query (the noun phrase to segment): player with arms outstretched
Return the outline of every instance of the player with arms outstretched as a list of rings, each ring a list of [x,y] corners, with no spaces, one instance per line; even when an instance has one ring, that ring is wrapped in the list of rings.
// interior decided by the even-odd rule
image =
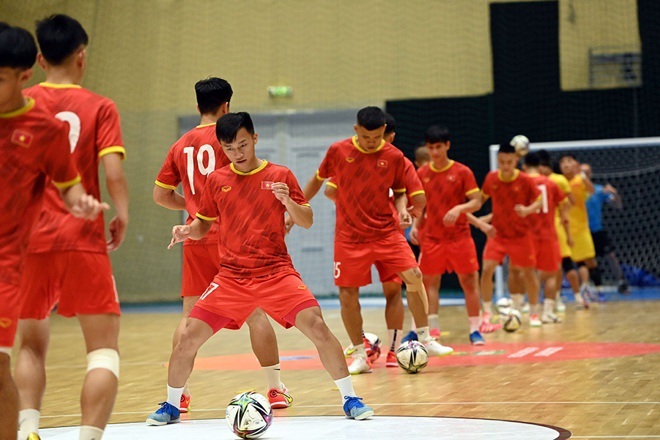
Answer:
[[[191,223],[198,209],[207,177],[213,170],[229,165],[230,161],[223,152],[215,133],[217,119],[228,112],[233,91],[230,84],[224,79],[212,77],[196,82],[195,87],[198,110],[201,116],[200,124],[177,141],[170,149],[156,180],[153,192],[155,202],[168,209],[188,211],[187,224]],[[181,295],[183,299],[183,309],[182,318],[173,335],[173,349],[178,343],[190,313],[195,304],[219,270],[218,237],[219,225],[215,224],[202,240],[185,240],[183,247],[183,266]],[[265,314],[258,308],[246,321],[250,329],[252,347],[266,375],[269,389],[268,398],[273,408],[285,408],[291,405],[292,399],[280,379],[280,367],[276,335]],[[189,386],[187,381],[179,406],[180,412],[188,412],[191,400]],[[180,183],[183,189],[183,196],[175,191]]]
[[[358,112],[355,127],[356,136],[335,143],[330,147],[317,172],[307,183],[304,188],[305,197],[309,200],[317,194],[326,178],[333,176],[338,183],[334,257],[335,283],[339,288],[342,319],[352,344],[357,348],[350,369],[352,374],[366,373],[372,370],[362,343],[362,330],[363,324],[359,301],[359,287],[370,283],[370,267],[377,262],[383,267],[381,272],[385,277],[396,273],[406,284],[408,305],[418,326],[419,340],[424,343],[431,356],[440,356],[452,353],[453,349],[443,346],[430,337],[428,325],[428,299],[422,281],[422,275],[414,256],[404,236],[400,233],[392,215],[389,196],[390,190],[394,190],[395,202],[401,226],[411,225],[411,216],[407,209],[404,156],[400,150],[382,139],[387,126],[384,112],[376,107],[365,107]]]
[[[284,214],[288,213],[294,223],[307,229],[313,224],[313,214],[292,172],[286,168],[260,159],[254,153],[258,138],[249,113],[227,113],[217,121],[216,134],[231,164],[208,175],[196,220],[188,225],[175,226],[170,246],[188,239],[199,240],[212,228],[217,219],[220,230],[218,234],[220,270],[193,308],[181,337],[170,358],[168,373],[168,398],[157,411],[148,417],[147,424],[177,423],[180,419],[178,407],[185,383],[191,372],[196,352],[213,334],[223,328],[239,328],[256,308],[260,308],[284,327],[295,326],[315,344],[323,364],[334,380],[342,396],[344,411],[347,417],[361,420],[373,416],[373,410],[356,397],[341,346],[324,322],[319,305],[294,268],[284,240],[285,233]]]
[[[10,372],[10,357],[24,298],[20,291],[21,274],[30,233],[40,214],[45,190],[53,186],[67,209],[78,218],[94,221],[102,209],[107,209],[108,205],[100,203],[83,189],[80,177],[71,158],[68,137],[69,128],[66,123],[56,120],[41,102],[23,95],[22,88],[30,78],[37,54],[36,42],[27,30],[0,22],[0,148],[3,159],[0,165],[0,183],[4,189],[0,195],[0,322],[0,399],[2,406],[0,413],[0,439],[15,439],[18,431],[18,392]]]
[[[465,214],[475,212],[481,205],[480,192],[473,173],[467,166],[449,159],[448,152],[451,146],[449,131],[445,126],[430,126],[425,133],[426,146],[432,161],[418,170],[419,177],[423,184],[427,199],[425,222],[424,243],[420,257],[420,269],[424,275],[424,283],[429,293],[429,315],[437,315],[439,310],[439,294],[431,295],[431,284],[436,283],[439,287],[441,274],[456,272],[460,284],[465,294],[469,325],[469,340],[474,345],[483,345],[485,341],[479,331],[480,324],[479,265],[475,245],[471,235],[469,223]],[[415,243],[418,238],[418,219],[415,218],[411,232],[411,238]]]

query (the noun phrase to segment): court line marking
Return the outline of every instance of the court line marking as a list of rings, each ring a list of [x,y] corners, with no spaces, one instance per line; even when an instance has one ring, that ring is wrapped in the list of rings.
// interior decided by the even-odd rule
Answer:
[[[502,401],[498,402],[424,402],[414,403],[410,402],[402,403],[369,403],[373,407],[402,406],[439,405],[501,405],[505,404],[512,405],[539,404],[548,404],[565,405],[569,404],[588,405],[658,405],[660,402],[620,402],[622,401],[610,402],[605,401],[597,402],[587,402],[589,401],[575,402],[568,401],[560,402],[543,402],[539,401],[521,402]],[[142,411],[133,411],[113,412],[112,415],[125,415],[144,414],[154,408],[151,407]],[[334,408],[340,406],[339,403],[332,405],[296,405],[296,408]],[[80,417],[82,414],[62,414],[58,415],[42,415],[41,418],[45,419],[49,418],[68,417]],[[224,412],[226,408],[195,408],[194,412],[212,412],[217,411]],[[616,437],[601,437],[604,438],[618,438]],[[640,436],[642,438],[649,436]],[[660,438],[659,435],[654,438]],[[588,436],[582,438],[590,438]]]

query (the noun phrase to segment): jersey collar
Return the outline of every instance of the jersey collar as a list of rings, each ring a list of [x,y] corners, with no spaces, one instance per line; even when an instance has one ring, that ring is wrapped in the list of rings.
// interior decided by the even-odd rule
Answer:
[[[195,128],[202,128],[211,126],[215,126],[216,125],[215,121],[214,123],[201,124],[196,126]]]
[[[23,107],[13,111],[5,113],[0,113],[0,118],[5,119],[17,117],[25,114],[29,112],[33,108],[35,104],[35,100],[30,97],[25,97],[28,103]]]
[[[448,170],[452,167],[455,162],[456,161],[450,160],[448,164],[444,167],[441,169],[436,168],[432,161],[429,164],[429,168],[433,171],[437,173],[440,173]]]
[[[257,168],[248,172],[243,172],[235,168],[234,164],[232,162],[230,165],[231,170],[235,173],[242,176],[246,176],[255,174],[261,171],[268,165],[268,161],[264,160],[263,160],[261,165]]]
[[[54,88],[59,89],[70,88],[74,88],[78,89],[83,88],[79,85],[75,84],[64,84],[45,82],[38,84],[43,87]]]
[[[504,179],[501,174],[501,172],[499,169],[497,172],[498,178],[503,182],[511,182],[515,180],[519,177],[520,172],[517,168],[515,171],[514,169],[514,175],[512,178],[508,179]]]
[[[359,150],[361,152],[365,154],[373,154],[379,151],[383,148],[386,143],[385,140],[382,140],[380,145],[374,150],[372,151],[368,151],[359,146],[358,142],[357,141],[357,135],[356,135],[352,137],[352,142],[355,148]]]

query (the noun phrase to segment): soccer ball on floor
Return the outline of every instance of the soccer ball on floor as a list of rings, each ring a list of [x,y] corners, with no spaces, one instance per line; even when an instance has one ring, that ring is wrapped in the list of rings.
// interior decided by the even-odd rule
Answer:
[[[403,343],[396,351],[396,357],[398,365],[407,372],[413,374],[418,372],[427,366],[428,360],[428,353],[423,344],[415,340],[410,340]]]
[[[511,140],[509,144],[515,148],[515,151],[518,156],[523,157],[529,152],[529,140],[526,136],[522,135],[515,135]]]
[[[271,407],[267,398],[260,394],[250,391],[235,396],[230,402],[226,410],[226,422],[229,427],[238,437],[243,438],[251,439],[260,437],[269,427],[272,423],[273,415]]]
[[[498,311],[500,315],[508,315],[511,310],[512,306],[512,301],[510,298],[506,297],[502,297],[496,302],[496,306]]]
[[[504,330],[508,332],[514,332],[520,328],[522,321],[521,313],[517,310],[511,310],[508,315],[507,315],[503,325]]]

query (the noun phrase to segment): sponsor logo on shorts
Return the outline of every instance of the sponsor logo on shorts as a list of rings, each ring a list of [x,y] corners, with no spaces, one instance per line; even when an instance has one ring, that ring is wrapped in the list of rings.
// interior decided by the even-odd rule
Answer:
[[[0,328],[1,328],[5,329],[10,327],[12,324],[12,320],[9,318],[3,317],[1,318],[0,319]]]
[[[307,288],[307,286],[305,285],[300,285],[296,288],[298,288],[298,290],[306,290]]]
[[[355,158],[351,157],[346,157],[346,161],[349,163],[350,163],[354,162]]]
[[[220,189],[224,192],[228,192],[233,188],[230,186],[224,186]]]

